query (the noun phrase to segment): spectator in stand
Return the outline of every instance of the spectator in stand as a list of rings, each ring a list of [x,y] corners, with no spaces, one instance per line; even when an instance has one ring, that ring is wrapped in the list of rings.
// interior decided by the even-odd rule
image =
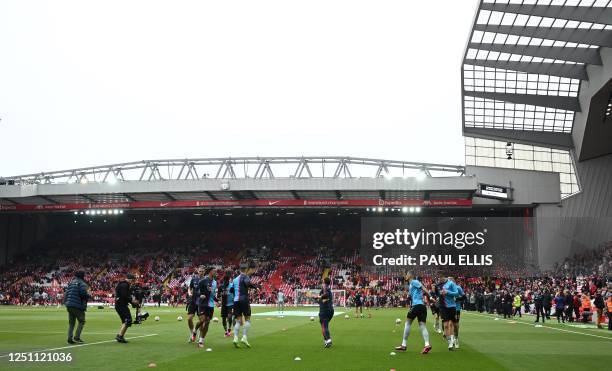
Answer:
[[[82,343],[81,335],[85,322],[85,313],[87,306],[87,300],[89,299],[89,295],[87,291],[87,285],[84,280],[85,275],[83,271],[79,271],[75,273],[74,277],[65,290],[65,296],[64,303],[67,309],[69,320],[68,337],[67,341],[69,344]],[[75,333],[74,330],[76,321],[78,321],[78,325]]]

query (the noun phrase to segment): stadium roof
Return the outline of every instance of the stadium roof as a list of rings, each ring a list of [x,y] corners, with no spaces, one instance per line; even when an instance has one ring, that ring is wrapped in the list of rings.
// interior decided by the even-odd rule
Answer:
[[[571,135],[575,113],[582,110],[578,97],[581,82],[589,79],[586,69],[588,65],[602,65],[599,47],[612,47],[612,0],[482,0],[479,5],[463,61],[462,75],[463,85],[463,129],[465,135],[493,139],[497,139],[551,148],[568,149],[573,148]]]
[[[461,166],[347,157],[241,157],[237,158],[220,158],[143,161],[16,176],[0,179],[0,210],[16,211],[39,210],[75,210],[93,208],[177,208],[204,207],[292,207],[302,206],[325,207],[394,205],[399,206],[470,206],[472,197],[477,187],[474,177],[465,176],[465,168]]]

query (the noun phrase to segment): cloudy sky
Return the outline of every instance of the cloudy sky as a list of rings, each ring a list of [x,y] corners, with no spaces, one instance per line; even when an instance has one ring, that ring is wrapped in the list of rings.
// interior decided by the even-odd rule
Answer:
[[[453,164],[463,164],[463,144],[461,135],[460,76],[461,61],[476,7],[476,0],[400,1],[323,0],[195,1],[38,1],[3,0],[0,4],[0,176],[148,159],[241,156],[343,155]]]

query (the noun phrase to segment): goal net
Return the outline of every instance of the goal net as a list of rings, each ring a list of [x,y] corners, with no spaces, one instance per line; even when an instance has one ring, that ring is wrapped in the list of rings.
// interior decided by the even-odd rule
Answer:
[[[294,291],[295,295],[295,306],[318,306],[318,300],[315,298],[319,296],[321,289],[297,289]],[[333,307],[346,307],[346,290],[338,290],[332,289],[333,301]]]

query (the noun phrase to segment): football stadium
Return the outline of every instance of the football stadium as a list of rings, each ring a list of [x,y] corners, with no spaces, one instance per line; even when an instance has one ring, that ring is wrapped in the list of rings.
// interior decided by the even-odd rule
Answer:
[[[0,176],[0,368],[32,370],[190,370],[412,370],[446,369],[467,370],[609,370],[612,364],[612,0],[482,0],[464,3],[474,14],[455,72],[462,89],[452,94],[462,109],[454,124],[463,134],[464,157],[447,164],[345,155],[233,156],[231,145],[221,157],[198,157],[198,148],[188,149],[195,157],[133,161],[134,154],[123,162],[65,169],[62,165],[35,173]],[[74,156],[97,143],[76,144]],[[1,162],[19,162],[19,152]],[[82,129],[93,136],[98,128]],[[2,136],[2,142],[21,140]]]

